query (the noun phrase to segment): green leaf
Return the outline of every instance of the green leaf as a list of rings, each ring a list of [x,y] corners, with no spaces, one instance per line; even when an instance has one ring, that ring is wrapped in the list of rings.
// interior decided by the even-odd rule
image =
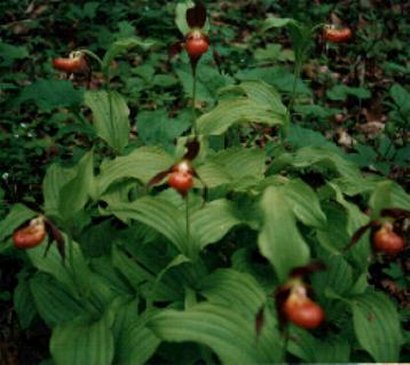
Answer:
[[[138,135],[145,144],[157,144],[169,145],[178,137],[191,126],[189,119],[185,118],[170,118],[167,111],[163,109],[152,111],[143,111],[138,114],[137,124],[138,126]]]
[[[115,57],[129,49],[136,47],[140,47],[144,50],[148,49],[154,45],[154,42],[150,41],[144,41],[137,37],[131,37],[115,41],[110,47],[105,54],[102,61],[102,70],[105,75],[108,75],[108,71],[111,64]]]
[[[10,67],[13,63],[15,60],[27,58],[29,57],[29,53],[26,46],[16,46],[11,44],[5,43],[0,41],[0,52],[1,56],[0,67]]]
[[[218,135],[223,133],[235,123],[258,123],[270,125],[285,125],[287,120],[284,112],[285,108],[281,102],[280,97],[274,88],[262,82],[244,82],[238,86],[222,90],[231,92],[241,90],[246,94],[246,97],[238,97],[231,99],[225,99],[221,100],[217,107],[210,112],[202,115],[197,121],[198,133],[206,135]]]
[[[29,281],[32,296],[36,307],[40,315],[47,325],[51,327],[70,321],[84,313],[83,305],[69,293],[67,289],[56,280],[49,276],[44,274],[38,274]]]
[[[201,250],[209,244],[216,242],[224,237],[227,232],[233,227],[241,223],[241,221],[235,216],[234,208],[230,202],[224,199],[214,200],[201,209],[195,212],[190,216],[191,232],[192,237],[196,243],[198,250]]]
[[[60,195],[62,188],[75,178],[76,174],[76,168],[64,168],[57,164],[53,164],[47,168],[45,177],[43,181],[43,186],[44,206],[45,214],[50,217],[60,215]]]
[[[371,97],[371,92],[367,89],[360,87],[351,87],[344,85],[335,85],[333,88],[327,91],[327,96],[330,100],[343,101],[350,95],[355,96],[360,99],[367,99]]]
[[[319,228],[326,225],[326,217],[320,206],[320,203],[318,197],[311,187],[299,179],[294,179],[282,187],[285,197],[297,218],[306,225]]]
[[[115,351],[115,358],[114,363],[124,365],[142,365],[146,363],[153,354],[161,341],[154,334],[151,330],[146,327],[147,316],[138,316],[137,313],[138,303],[134,300],[125,303],[115,309],[116,318],[114,324],[114,334],[116,342]]]
[[[325,293],[326,289],[330,289],[337,294],[342,296],[350,291],[353,285],[353,269],[342,256],[331,256],[326,259],[327,270],[322,272],[315,273],[313,277],[313,282],[317,290],[322,293]]]
[[[394,102],[399,108],[399,109],[403,111],[403,114],[410,113],[410,111],[408,108],[408,103],[410,99],[410,93],[403,87],[399,84],[394,84],[391,88],[389,92],[390,95],[394,101]]]
[[[19,321],[20,325],[23,330],[29,327],[37,312],[34,303],[28,280],[20,276],[18,284],[15,289],[13,294],[13,298],[14,308],[18,316]]]
[[[341,154],[327,148],[315,147],[308,146],[299,149],[292,155],[285,154],[273,161],[270,170],[273,172],[283,169],[288,164],[296,168],[306,168],[327,169],[340,175],[351,179],[355,178],[360,180],[360,174],[356,165],[352,162],[346,159]]]
[[[107,142],[109,146],[113,148],[117,153],[121,152],[128,142],[130,127],[128,118],[129,114],[129,109],[122,95],[115,91],[108,91],[101,90],[99,91],[87,91],[85,94],[85,104],[92,110],[93,116],[93,120],[97,135]]]
[[[251,320],[255,320],[255,315],[265,302],[266,296],[264,291],[254,277],[246,273],[242,273],[231,269],[220,269],[215,271],[204,279],[201,285],[201,293],[209,302],[217,304],[222,304],[233,308],[237,311],[242,313]]]
[[[81,89],[75,89],[70,81],[66,80],[38,80],[24,88],[19,96],[16,100],[17,104],[19,105],[27,101],[33,101],[38,107],[40,109],[44,111],[50,111],[55,108],[60,107],[78,107],[83,102],[84,96],[84,91]]]
[[[67,182],[61,189],[59,193],[59,197],[58,205],[60,214],[63,219],[67,220],[76,215],[86,204],[90,196],[94,196],[94,185],[95,187],[93,168],[93,152],[91,151],[84,155],[78,163],[72,170],[75,171],[75,177]]]
[[[113,265],[127,280],[130,285],[134,288],[135,292],[140,293],[144,296],[149,297],[150,300],[159,300],[164,301],[175,300],[180,297],[180,293],[174,288],[159,281],[153,273],[144,268],[144,266],[126,256],[124,253],[116,249],[113,252]],[[145,283],[148,285],[148,292],[143,292]]]
[[[171,156],[159,148],[157,147],[142,147],[135,150],[126,156],[118,157],[113,160],[103,162],[100,169],[101,170],[100,174],[96,179],[98,195],[104,193],[109,186],[116,181],[127,178],[134,178],[140,180],[143,184],[147,184],[150,179],[160,172],[169,169],[175,161]]]
[[[88,292],[90,288],[91,274],[79,246],[75,241],[69,240],[64,235],[66,257],[64,265],[61,256],[57,249],[56,244],[52,244],[46,256],[44,256],[45,250],[45,245],[41,245],[26,251],[32,263],[37,269],[53,276],[56,280],[65,285],[68,290],[72,293],[78,293],[79,291]]]
[[[110,211],[122,220],[133,219],[143,223],[153,228],[167,238],[177,247],[180,252],[190,258],[187,238],[186,234],[185,223],[182,212],[178,211],[177,207],[168,201],[157,197],[145,196],[131,203],[122,203],[114,204],[109,206]]]
[[[298,357],[308,363],[345,363],[349,361],[351,349],[349,344],[346,339],[328,337],[327,339],[319,338],[321,339],[316,338],[307,331],[293,326],[291,329],[290,338],[288,348],[290,353]]]
[[[395,306],[384,294],[376,292],[370,292],[356,297],[352,303],[354,329],[358,340],[361,345],[373,358],[377,362],[398,362],[400,358],[399,355],[402,338],[401,334],[399,316]]]
[[[265,162],[266,156],[265,152],[259,149],[230,148],[222,151],[213,156],[212,160],[222,166],[224,171],[230,175],[235,183],[236,184],[241,180],[251,177],[256,181],[263,179],[266,167]]]
[[[230,307],[208,303],[201,303],[181,312],[173,310],[165,310],[155,315],[149,320],[148,325],[158,337],[166,341],[177,342],[194,341],[208,346],[216,353],[223,364],[241,364],[274,363],[280,361],[280,339],[274,328],[256,341],[254,321],[250,321],[231,309]]]
[[[385,180],[377,184],[369,199],[369,205],[372,210],[372,218],[378,218],[381,210],[385,208],[400,208],[410,210],[410,195],[406,193],[402,187],[394,182],[389,180]]]
[[[110,328],[112,324],[110,318],[106,316],[97,321],[91,322],[81,318],[56,327],[53,331],[50,342],[50,350],[56,365],[69,365],[76,364],[99,365],[110,365],[114,357],[114,341],[112,332]]]
[[[258,238],[258,243],[261,254],[270,261],[274,268],[280,281],[282,282],[286,281],[290,270],[295,267],[306,265],[309,261],[310,255],[308,246],[297,229],[296,218],[289,205],[280,188],[274,187],[268,187],[263,194],[261,202],[261,208],[263,212],[264,220],[263,225]]]
[[[213,188],[218,186],[227,184],[231,183],[232,179],[229,174],[222,165],[212,161],[208,160],[195,169],[198,175],[205,185],[209,188]]]
[[[288,18],[268,17],[264,22],[262,26],[262,31],[266,31],[272,28],[279,28],[292,24],[296,24],[296,22],[294,19]]]

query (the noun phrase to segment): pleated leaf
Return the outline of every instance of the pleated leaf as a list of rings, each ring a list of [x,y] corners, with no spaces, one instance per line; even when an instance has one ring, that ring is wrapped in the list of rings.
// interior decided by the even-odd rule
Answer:
[[[232,148],[219,152],[211,159],[222,166],[225,171],[236,181],[248,177],[252,177],[256,179],[262,179],[265,169],[265,161],[266,157],[265,152],[259,149]]]
[[[217,241],[224,237],[227,232],[233,227],[241,223],[241,222],[235,215],[233,206],[226,199],[219,199],[211,202],[191,215],[190,220],[192,236],[197,243],[197,247],[200,251],[209,244]]]
[[[384,294],[376,292],[370,292],[356,297],[352,303],[354,331],[360,344],[373,358],[377,362],[398,362],[402,339],[399,318],[397,310],[395,306]]]
[[[85,154],[78,163],[75,168],[75,177],[67,182],[60,190],[58,199],[58,209],[60,214],[64,219],[68,220],[81,210],[85,205],[90,197],[94,195],[94,184],[93,161],[93,153],[92,151]]]
[[[288,345],[288,349],[290,353],[298,357],[305,362],[310,363],[344,363],[349,361],[351,349],[348,341],[342,338],[335,338],[319,339],[315,337],[309,332],[295,326],[292,326],[290,332],[290,339]]]
[[[327,270],[325,271],[315,273],[313,277],[313,282],[315,283],[315,287],[319,292],[324,293],[327,288],[340,295],[342,295],[349,292],[353,285],[353,270],[346,260],[341,256],[331,256],[326,259]]]
[[[17,313],[20,325],[23,330],[28,328],[35,317],[37,310],[33,300],[33,296],[30,288],[29,281],[25,278],[20,277],[18,284],[14,290],[13,297],[14,309]]]
[[[145,196],[131,203],[121,203],[110,205],[110,211],[122,220],[133,219],[143,223],[153,228],[171,241],[178,249],[181,253],[186,254],[188,246],[185,226],[181,216],[181,212],[171,203],[163,199],[157,197]]]
[[[130,49],[135,47],[139,47],[144,50],[148,49],[153,46],[154,42],[150,41],[144,41],[136,37],[131,37],[127,38],[118,40],[111,44],[111,45],[105,54],[102,61],[102,65],[103,73],[107,75],[107,70],[110,68],[111,64],[115,57],[124,52]]]
[[[130,178],[135,178],[145,184],[158,173],[167,169],[175,162],[171,156],[159,148],[155,147],[143,147],[138,149],[137,149],[126,156],[118,157],[111,161],[104,162],[101,167],[101,172],[97,179],[98,189],[99,194],[101,194],[113,183],[121,179]]]
[[[90,271],[86,263],[80,248],[76,242],[68,240],[65,236],[66,256],[64,264],[55,244],[52,244],[46,256],[44,256],[45,250],[45,245],[41,245],[26,251],[32,263],[37,269],[53,276],[58,281],[62,283],[73,293],[75,293],[79,290],[88,290],[90,285]]]
[[[134,365],[145,364],[153,354],[161,341],[150,329],[146,327],[146,316],[137,314],[138,308],[138,304],[135,300],[123,304],[115,310],[116,317],[113,327],[116,345],[115,348],[115,364],[130,365]]]
[[[376,187],[372,193],[369,202],[369,204],[372,209],[373,213],[373,217],[378,218],[380,211],[385,208],[400,208],[410,210],[410,195],[405,192],[403,188],[392,181],[381,181]]]
[[[299,179],[293,179],[283,187],[285,197],[297,218],[306,225],[320,228],[326,225],[326,217],[320,206],[320,203],[318,197],[311,187]]]
[[[129,136],[130,128],[128,116],[129,116],[129,109],[123,96],[115,91],[112,90],[108,92],[104,90],[100,90],[98,91],[87,91],[85,94],[85,103],[91,110],[93,114],[93,122],[98,136],[104,140],[111,147],[119,154],[127,144]]]
[[[40,315],[47,325],[51,327],[70,321],[84,313],[83,305],[77,300],[57,281],[51,277],[46,275],[37,275],[30,280],[30,288],[35,305]]]
[[[203,182],[208,188],[213,188],[218,186],[225,185],[231,183],[232,178],[229,174],[224,168],[224,166],[216,162],[210,161],[206,161],[205,163],[196,168],[196,172]]]
[[[107,315],[95,322],[90,322],[84,319],[79,319],[56,327],[53,331],[50,342],[50,351],[56,365],[71,365],[76,364],[99,365],[111,365],[114,355],[114,340],[112,332],[110,328],[112,324]]]
[[[338,173],[341,177],[355,178],[359,179],[360,177],[359,171],[356,165],[352,162],[344,158],[337,152],[330,149],[319,147],[311,147],[309,146],[298,149],[294,155],[284,154],[275,160],[271,166],[271,171],[277,171],[283,169],[287,164],[297,168],[314,167],[322,168]]]
[[[203,115],[197,120],[198,133],[205,135],[218,135],[222,134],[235,123],[258,123],[272,126],[275,125],[282,125],[285,121],[285,117],[271,109],[268,105],[255,102],[255,101],[241,97],[233,100],[222,100],[215,109],[210,112]]]
[[[284,115],[286,114],[287,110],[281,100],[281,96],[275,88],[268,84],[262,81],[254,81],[245,81],[238,85],[229,86],[219,90],[219,94],[224,94],[232,92],[240,92],[248,96],[250,100],[263,104],[267,104],[277,113]]]
[[[149,272],[135,261],[126,256],[124,253],[119,250],[113,250],[113,266],[124,276],[135,291],[152,300],[176,300],[180,295],[180,293],[172,287],[156,280],[156,276]],[[144,292],[145,286],[148,286],[148,291]]]
[[[60,214],[59,210],[60,206],[60,194],[61,190],[67,183],[75,178],[76,174],[76,168],[64,168],[57,164],[53,164],[47,169],[43,184],[44,206],[45,214],[50,217],[55,216],[59,216]]]
[[[261,254],[269,260],[274,268],[279,279],[282,283],[286,280],[291,269],[298,266],[302,266],[308,263],[310,255],[309,248],[299,232],[296,223],[296,218],[283,193],[280,188],[274,187],[268,187],[263,194],[261,202],[261,208],[263,212],[263,218],[264,220],[262,228],[259,234],[258,243]]]
[[[239,272],[232,269],[219,269],[205,278],[201,285],[201,293],[209,302],[217,304],[223,304],[229,307],[235,308],[239,312],[243,313],[247,318],[254,319],[258,311],[266,301],[266,296],[263,290],[254,277],[246,273]]]
[[[280,340],[274,330],[267,332],[268,336],[257,342],[254,325],[254,321],[250,321],[237,312],[233,311],[230,307],[208,303],[201,303],[183,311],[165,310],[152,317],[149,322],[149,326],[157,336],[165,341],[178,342],[194,341],[209,347],[217,354],[223,364],[249,364],[278,362],[281,356],[278,346]]]
[[[220,101],[217,107],[210,112],[203,115],[197,120],[198,130],[200,134],[209,135],[218,135],[223,133],[235,123],[257,123],[269,125],[285,125],[287,120],[286,113],[286,109],[282,103],[278,92],[271,86],[261,81],[246,81],[239,85],[235,86],[231,86],[219,91],[225,95],[230,93],[236,95],[233,97],[225,98]],[[240,92],[244,96],[235,96]]]

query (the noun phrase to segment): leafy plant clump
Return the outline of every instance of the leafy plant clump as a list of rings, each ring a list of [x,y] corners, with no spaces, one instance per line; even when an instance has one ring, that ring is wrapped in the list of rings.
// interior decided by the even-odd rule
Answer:
[[[222,44],[223,37],[229,38],[229,28],[212,27],[209,12],[202,3],[183,2],[174,7],[137,9],[142,24],[154,17],[166,29],[175,10],[175,23],[182,36],[173,33],[165,46],[151,23],[153,35],[135,35],[131,23],[121,23],[114,38],[59,52],[49,51],[49,79],[38,80],[25,87],[9,108],[28,106],[29,113],[49,121],[49,129],[34,125],[36,133],[46,133],[47,149],[56,146],[54,156],[38,154],[45,162],[44,178],[33,177],[26,192],[10,188],[15,183],[6,182],[2,189],[5,200],[0,223],[0,259],[18,263],[11,276],[16,283],[0,293],[5,302],[12,301],[21,332],[44,326],[50,333],[42,364],[126,364],[163,363],[252,364],[285,362],[318,363],[347,362],[409,362],[408,302],[381,288],[373,272],[380,266],[396,286],[405,283],[405,264],[409,250],[410,196],[400,183],[391,178],[389,160],[402,164],[400,151],[406,148],[403,127],[406,114],[404,87],[391,85],[389,103],[394,123],[384,161],[376,157],[365,167],[361,158],[374,147],[336,145],[320,133],[329,117],[347,112],[341,101],[367,99],[363,86],[332,85],[322,74],[317,82],[328,87],[327,100],[314,105],[314,97],[301,78],[315,44],[331,48],[326,57],[338,59],[346,42],[352,42],[353,30],[333,17],[334,24],[301,22],[295,5],[293,17],[262,17],[255,32],[268,44],[262,50],[255,39],[250,41],[256,48],[254,61],[269,64],[258,67],[233,70],[237,65],[224,64],[224,57],[254,57]],[[92,19],[108,8],[87,2],[81,10],[76,4],[69,7],[72,15]],[[269,32],[278,32],[291,41],[292,49],[283,49],[269,37]],[[22,49],[9,45],[11,51],[0,66],[25,57]],[[11,110],[5,127],[10,134],[15,132]],[[278,66],[281,62],[293,67],[293,74]],[[118,5],[112,17],[116,18],[126,8]],[[323,5],[312,17],[331,10]],[[52,140],[66,136],[68,140],[56,143]],[[317,127],[306,127],[312,117]]]

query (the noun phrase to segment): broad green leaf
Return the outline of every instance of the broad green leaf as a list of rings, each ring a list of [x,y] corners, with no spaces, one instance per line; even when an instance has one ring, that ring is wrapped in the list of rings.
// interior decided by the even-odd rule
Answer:
[[[158,337],[166,341],[175,342],[181,342],[194,341],[208,346],[216,353],[223,364],[241,364],[274,363],[279,361],[281,356],[279,344],[280,339],[274,328],[257,342],[254,325],[254,321],[250,321],[231,309],[230,307],[208,303],[200,303],[184,311],[164,310],[151,318],[148,325]]]
[[[75,171],[75,177],[66,183],[61,189],[59,193],[59,200],[58,205],[60,214],[64,219],[68,220],[80,211],[86,204],[90,196],[94,196],[94,185],[95,187],[93,168],[93,152],[91,151],[83,156],[73,170]]]
[[[165,284],[158,280],[156,276],[134,260],[131,259],[122,252],[118,250],[113,250],[113,266],[126,278],[130,285],[134,288],[135,292],[140,293],[151,300],[177,300],[180,296],[179,288],[175,288]]]
[[[161,198],[148,196],[145,196],[131,203],[120,203],[109,206],[109,210],[115,215],[122,220],[133,219],[143,223],[153,228],[171,241],[178,249],[181,253],[189,257],[188,251],[189,251],[186,233],[185,223],[185,219],[182,219],[183,214],[171,203]]]
[[[235,123],[258,123],[270,125],[282,125],[286,124],[286,109],[281,102],[280,97],[276,90],[267,84],[260,82],[245,82],[233,88],[229,87],[222,91],[243,91],[247,95],[228,99],[223,99],[219,102],[218,106],[208,113],[202,115],[197,121],[198,133],[206,135],[218,135],[223,133]]]
[[[153,354],[161,341],[154,334],[151,330],[146,327],[147,316],[140,316],[137,314],[138,304],[135,300],[124,303],[119,307],[115,308],[115,312],[116,316],[113,328],[115,339],[115,355],[114,364],[130,365],[142,365],[146,363]]]
[[[288,112],[285,106],[282,102],[280,93],[272,86],[262,81],[254,81],[244,81],[238,85],[234,85],[223,88],[219,90],[219,94],[223,95],[228,94],[234,92],[240,92],[246,96],[251,100],[261,104],[269,105],[269,107],[277,113],[284,115]]]
[[[54,242],[45,256],[45,245],[43,244],[26,251],[33,265],[39,270],[52,275],[55,279],[63,284],[69,289],[71,293],[88,292],[90,288],[91,274],[78,244],[64,236],[66,257],[64,264],[61,256],[57,249],[56,245]]]
[[[242,97],[232,100],[221,101],[217,107],[210,112],[203,115],[197,120],[198,133],[206,135],[218,135],[222,134],[235,123],[243,122],[250,123],[257,123],[269,125],[284,124],[284,117],[274,111],[269,109],[268,106],[260,104]]]
[[[345,208],[346,214],[346,231],[348,235],[348,240],[345,244],[345,246],[349,243],[351,238],[356,231],[362,226],[368,223],[369,217],[361,211],[357,205],[347,201],[338,187],[332,183],[328,184],[334,189],[335,193],[335,199],[341,206]],[[370,246],[368,242],[368,233],[361,237],[361,239],[357,242],[353,248],[351,248],[349,253],[353,258],[359,267],[363,269],[367,268],[368,263],[368,259],[371,253],[370,250]]]
[[[397,83],[393,85],[389,91],[390,96],[391,96],[394,101],[395,105],[396,104],[405,116],[406,113],[410,113],[410,108],[409,110],[408,102],[410,99],[410,93],[403,87],[399,84],[397,84]]]
[[[103,58],[102,63],[102,69],[104,74],[108,76],[108,71],[114,58],[125,51],[135,47],[140,47],[144,50],[148,49],[154,45],[154,42],[142,40],[136,36],[118,40],[113,43],[107,51]]]
[[[0,67],[10,67],[13,63],[15,60],[22,59],[29,57],[29,53],[27,47],[28,46],[17,46],[0,41],[0,52],[1,56]]]
[[[213,161],[207,161],[202,164],[195,169],[202,182],[206,185],[207,188],[213,188],[218,186],[223,185],[229,184],[232,180],[232,178],[229,174],[225,169],[224,166]]]
[[[268,17],[264,22],[262,27],[262,31],[266,31],[272,28],[280,28],[286,26],[290,24],[296,24],[295,20],[291,18]]]
[[[257,180],[262,180],[264,176],[264,172],[266,168],[265,163],[266,156],[265,152],[259,149],[230,148],[222,151],[213,156],[212,160],[222,166],[224,171],[231,176],[235,184],[242,179],[245,179],[251,177]]]
[[[344,85],[340,84],[342,85],[336,85],[331,89],[327,91],[327,97],[332,100],[343,101],[350,95],[355,96],[360,99],[367,99],[371,97],[371,93],[368,89],[361,87],[351,87]]]
[[[354,329],[358,340],[361,345],[373,358],[377,362],[398,362],[402,338],[398,313],[393,303],[384,294],[376,292],[370,292],[356,297],[352,303]]]
[[[75,178],[76,174],[76,168],[64,168],[57,164],[53,164],[47,169],[45,177],[43,181],[43,190],[45,210],[45,214],[50,217],[56,216],[60,215],[59,211],[60,205],[60,195],[62,188]]]
[[[334,202],[328,202],[323,204],[324,212],[326,213],[327,221],[326,227],[318,229],[317,233],[317,237],[322,247],[329,253],[335,255],[340,255],[349,242],[352,235],[347,231],[348,219],[346,212],[342,209],[340,205]]]
[[[74,321],[69,322],[56,327],[53,331],[50,342],[50,350],[56,365],[71,365],[76,364],[99,365],[110,365],[114,357],[114,338],[111,330],[112,320],[106,316],[94,322],[80,318]]]
[[[310,363],[344,363],[350,361],[350,352],[351,350],[348,341],[342,338],[335,338],[329,337],[325,339],[321,338],[322,339],[315,338],[312,334],[305,330],[292,326],[290,336],[288,347],[290,353],[298,357],[305,362]]]
[[[93,122],[98,136],[107,142],[109,146],[113,148],[118,153],[122,152],[123,148],[127,145],[129,136],[130,128],[128,117],[129,115],[129,109],[123,96],[115,91],[108,91],[101,90],[99,91],[87,91],[85,94],[85,104],[92,110],[93,116]]]
[[[49,111],[59,107],[78,107],[83,101],[84,97],[84,93],[83,89],[75,89],[72,83],[67,80],[53,80],[38,80],[24,88],[19,96],[16,100],[17,104],[19,105],[27,101],[33,101],[42,111]]]
[[[261,254],[270,261],[274,268],[280,281],[282,282],[286,281],[290,270],[295,267],[306,265],[309,261],[310,256],[309,247],[297,229],[296,218],[289,205],[280,188],[274,187],[268,187],[263,194],[261,202],[261,208],[263,212],[263,225],[258,238],[258,243]]]
[[[26,278],[19,276],[19,280],[18,284],[15,289],[13,295],[13,299],[14,309],[17,313],[20,325],[23,330],[27,329],[30,325],[36,314],[36,308],[34,304],[33,297],[30,289],[29,282]]]
[[[12,208],[8,215],[0,223],[0,242],[4,241],[6,238],[12,234],[14,230],[27,221],[36,216],[36,213],[25,206],[21,204],[15,204]]]
[[[201,285],[201,293],[209,302],[217,304],[222,304],[233,308],[237,311],[242,313],[251,320],[254,320],[257,313],[266,300],[266,295],[261,287],[254,277],[246,273],[242,273],[231,269],[219,269],[205,278]]]
[[[372,217],[374,218],[378,218],[381,210],[385,208],[400,208],[410,210],[410,195],[405,192],[403,188],[392,181],[385,180],[379,183],[374,190],[369,200],[369,205],[372,209],[373,212]]]
[[[39,273],[29,281],[32,297],[33,297],[36,308],[43,320],[51,327],[70,321],[84,313],[84,308],[80,301],[74,298],[58,281],[47,275]]]
[[[296,153],[293,163],[294,167],[307,167],[311,165],[317,165],[318,167],[327,168],[337,172],[343,176],[353,176],[351,177],[359,176],[359,172],[356,166],[351,162],[342,157],[342,156],[334,151],[329,150],[325,148],[311,147],[306,147],[298,150]]]
[[[235,215],[234,208],[230,202],[224,199],[214,200],[201,209],[193,213],[190,217],[191,233],[192,237],[196,243],[198,249],[201,250],[209,244],[222,239],[229,230],[236,225],[240,224],[241,222]]]
[[[118,157],[111,161],[107,161],[102,164],[100,174],[97,178],[98,194],[102,194],[112,183],[118,180],[128,178],[134,178],[139,180],[144,184],[145,184],[158,173],[168,169],[175,161],[169,154],[157,147],[142,147],[137,149],[126,156]]]
[[[139,113],[137,118],[138,132],[138,137],[146,144],[159,145],[159,144],[167,146],[173,144],[174,140],[184,132],[191,126],[191,122],[187,115],[183,114],[182,117],[170,118],[167,111],[163,108],[158,110],[150,111],[143,111]]]
[[[287,184],[283,186],[284,195],[289,205],[298,219],[306,225],[320,228],[326,225],[326,217],[320,206],[320,203],[317,195],[310,186],[299,179],[293,179]]]

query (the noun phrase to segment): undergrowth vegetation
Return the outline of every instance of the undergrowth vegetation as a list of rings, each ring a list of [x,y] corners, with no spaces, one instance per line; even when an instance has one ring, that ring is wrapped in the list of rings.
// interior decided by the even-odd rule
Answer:
[[[1,204],[0,211],[0,362],[36,364],[248,364],[290,362],[410,362],[409,239],[410,214],[409,175],[409,48],[410,27],[404,16],[409,4],[398,1],[287,2],[255,1],[190,3],[161,1],[107,2],[43,2],[9,1],[1,5],[0,74],[0,144]]]

